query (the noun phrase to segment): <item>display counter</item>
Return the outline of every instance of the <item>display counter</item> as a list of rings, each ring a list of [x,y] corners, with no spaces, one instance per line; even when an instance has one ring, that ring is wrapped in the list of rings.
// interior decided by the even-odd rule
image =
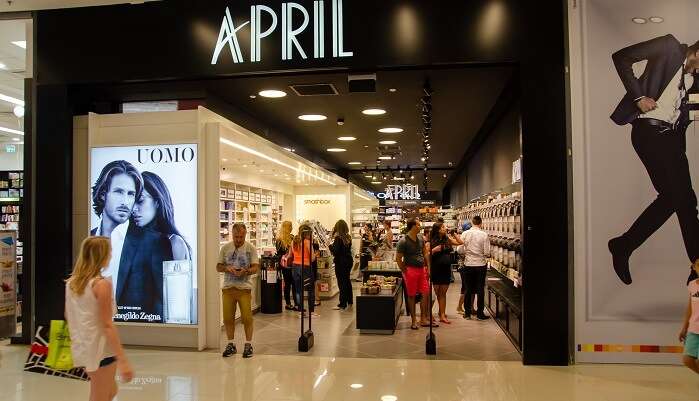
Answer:
[[[403,289],[402,280],[398,279],[395,289],[388,293],[381,293],[373,295],[363,294],[357,296],[355,301],[356,307],[356,328],[363,334],[393,334],[400,316],[403,303]]]
[[[515,287],[513,281],[494,269],[489,269],[487,277],[486,305],[495,321],[507,335],[521,353],[522,323],[521,292],[520,288]]]

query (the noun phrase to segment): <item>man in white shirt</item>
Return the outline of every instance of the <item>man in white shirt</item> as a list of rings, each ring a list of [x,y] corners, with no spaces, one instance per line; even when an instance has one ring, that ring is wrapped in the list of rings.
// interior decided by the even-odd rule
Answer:
[[[482,228],[482,220],[480,216],[475,216],[472,220],[472,226],[469,230],[462,232],[461,239],[464,244],[459,247],[460,253],[464,254],[464,264],[466,283],[466,289],[464,305],[464,319],[471,319],[473,300],[475,294],[477,297],[477,306],[476,317],[480,320],[486,320],[490,318],[484,314],[485,303],[484,299],[487,270],[487,259],[490,255],[490,240],[488,235]]]
[[[697,199],[692,186],[689,164],[686,154],[686,130],[690,123],[688,103],[688,94],[695,85],[695,77],[699,68],[699,41],[690,47],[681,43],[672,35],[667,35],[618,50],[612,57],[620,78],[627,92],[611,116],[612,120],[619,125],[632,124],[631,143],[645,168],[658,195],[654,201],[646,208],[626,232],[608,242],[614,269],[620,280],[627,285],[632,283],[629,264],[630,255],[645,242],[650,236],[664,225],[673,214],[677,215],[687,254],[692,263],[699,257],[699,220],[697,216]],[[633,64],[646,60],[647,64],[643,73],[639,78],[634,74]]]

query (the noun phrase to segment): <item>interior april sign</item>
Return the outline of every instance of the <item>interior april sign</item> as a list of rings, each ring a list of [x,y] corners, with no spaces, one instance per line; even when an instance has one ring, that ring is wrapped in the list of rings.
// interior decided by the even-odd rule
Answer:
[[[421,198],[419,191],[418,185],[404,184],[402,185],[387,185],[385,192],[377,194],[377,198],[381,199],[396,200],[413,200]]]
[[[235,27],[229,8],[226,7],[217,42],[214,51],[211,64],[216,65],[221,52],[228,44],[235,64],[245,62],[238,38],[238,31],[249,25],[250,34],[242,36],[250,38],[250,62],[261,62],[261,40],[269,36],[281,25],[281,60],[292,60],[294,56],[294,49],[304,59],[308,58],[305,50],[296,37],[301,34],[309,27],[311,18],[308,10],[300,4],[295,2],[282,2],[281,7],[281,18],[272,7],[264,5],[252,5],[250,9],[250,19]],[[344,50],[343,0],[332,0],[332,53],[334,58],[347,57],[353,57],[353,52]],[[325,58],[325,0],[314,0],[313,5],[313,30],[314,34],[313,47],[313,58]],[[263,31],[261,26],[264,18],[267,28]]]

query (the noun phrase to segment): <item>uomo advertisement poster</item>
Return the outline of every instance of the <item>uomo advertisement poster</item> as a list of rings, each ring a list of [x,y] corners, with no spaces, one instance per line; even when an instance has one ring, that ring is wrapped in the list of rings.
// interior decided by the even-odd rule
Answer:
[[[91,235],[110,237],[112,246],[112,258],[103,275],[112,279],[117,310],[114,320],[128,322],[182,324],[196,324],[197,274],[197,144],[172,144],[122,147],[100,147],[91,149],[91,174],[90,189]]]

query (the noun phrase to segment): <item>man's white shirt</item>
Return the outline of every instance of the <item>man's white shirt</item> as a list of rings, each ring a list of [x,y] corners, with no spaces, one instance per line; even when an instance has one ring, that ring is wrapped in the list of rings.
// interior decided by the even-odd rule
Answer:
[[[685,65],[683,64],[677,72],[661,95],[656,101],[657,108],[639,116],[639,118],[651,118],[663,121],[671,124],[675,124],[679,117],[681,112],[680,108],[682,100],[687,94],[687,88],[691,88],[694,83],[694,76],[690,73],[684,75]],[[683,73],[685,82],[685,89],[681,91],[681,79],[683,79]]]
[[[485,266],[487,263],[487,259],[490,255],[490,242],[488,234],[479,228],[474,226],[461,234],[461,239],[464,244],[461,253],[465,255],[464,266]]]
[[[116,294],[116,290],[118,281],[118,275],[122,251],[124,242],[129,225],[129,220],[115,227],[111,234],[110,239],[112,250],[112,256],[109,265],[102,272],[103,278],[111,277],[114,297]],[[100,219],[95,236],[102,236],[102,219]]]

